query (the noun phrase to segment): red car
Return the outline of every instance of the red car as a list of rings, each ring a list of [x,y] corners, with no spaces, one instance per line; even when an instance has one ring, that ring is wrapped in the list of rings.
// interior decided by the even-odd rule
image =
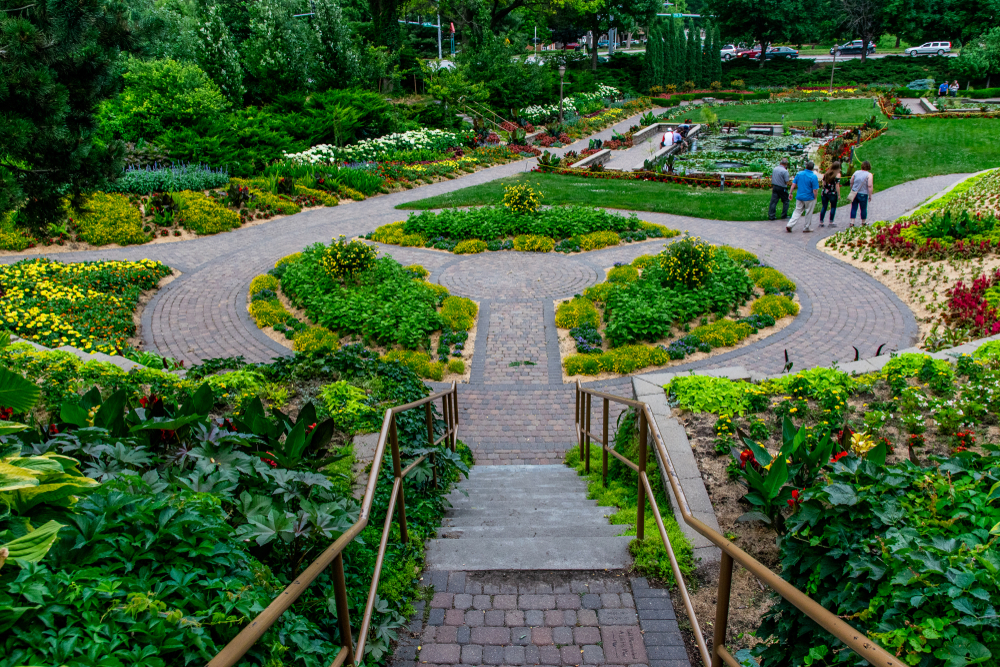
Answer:
[[[761,50],[759,45],[749,49],[741,49],[737,50],[736,55],[737,58],[748,58],[755,59],[759,57]]]

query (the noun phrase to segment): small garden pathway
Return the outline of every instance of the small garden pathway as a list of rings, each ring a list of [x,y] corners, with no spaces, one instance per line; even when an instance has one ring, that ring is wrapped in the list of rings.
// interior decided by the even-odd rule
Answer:
[[[436,250],[384,246],[381,250],[405,264],[419,263],[431,270],[430,280],[446,285],[453,293],[478,300],[480,309],[470,383],[460,389],[461,435],[483,463],[557,463],[574,440],[572,384],[563,384],[553,300],[571,296],[602,280],[608,267],[662,249],[663,241],[654,240],[575,255],[502,252],[463,257]],[[270,269],[278,258],[341,235],[356,236],[406,216],[396,205],[531,170],[536,161],[524,160],[403,192],[301,213],[278,221],[185,242],[74,253],[43,253],[64,261],[156,258],[183,274],[155,295],[142,315],[142,335],[149,349],[190,362],[239,354],[252,361],[265,361],[290,352],[260,332],[247,314],[246,301],[250,279]],[[812,234],[785,234],[783,222],[730,222],[642,212],[641,218],[693,233],[715,243],[725,243],[750,250],[797,282],[802,311],[792,325],[754,344],[674,369],[737,365],[772,374],[782,369],[785,350],[797,369],[853,359],[855,345],[863,357],[873,355],[880,344],[888,349],[909,347],[916,341],[917,329],[912,313],[882,283],[818,250],[815,243],[833,230],[821,229]],[[893,219],[963,177],[952,175],[920,179],[877,193],[872,206],[874,219]],[[631,391],[628,377],[591,383],[623,396]],[[605,138],[639,121],[634,116],[594,136]],[[843,228],[848,212],[842,208],[837,219]],[[571,148],[586,147],[585,139]]]

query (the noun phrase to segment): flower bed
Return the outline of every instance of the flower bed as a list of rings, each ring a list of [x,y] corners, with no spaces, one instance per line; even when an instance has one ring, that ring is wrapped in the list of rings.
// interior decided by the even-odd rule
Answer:
[[[468,133],[458,133],[432,129],[422,129],[387,135],[374,139],[365,140],[349,146],[339,147],[327,144],[316,145],[305,151],[297,153],[285,153],[284,159],[294,162],[331,165],[344,162],[361,161],[372,161],[389,156],[396,152],[422,150],[437,152],[443,152],[450,148],[456,148],[470,144],[471,138]]]
[[[389,256],[377,258],[374,248],[362,242],[341,238],[329,245],[315,244],[278,262],[272,271],[252,280],[248,295],[250,315],[261,329],[265,329],[277,340],[289,340],[297,352],[331,352],[350,341],[363,340],[383,351],[386,359],[401,361],[423,377],[441,380],[448,374],[466,378],[466,362],[470,361],[478,306],[469,299],[449,296],[447,288],[424,281],[429,272],[419,266],[402,267]]]
[[[666,388],[669,399],[679,408],[721,528],[744,549],[900,659],[902,664],[935,666],[985,664],[1000,653],[1000,633],[989,619],[989,607],[1000,594],[1000,557],[992,531],[1000,520],[1000,510],[990,498],[1000,474],[995,413],[1000,405],[998,344],[989,342],[972,357],[963,355],[954,364],[924,355],[904,354],[889,361],[882,371],[854,377],[834,369],[817,368],[757,384],[703,376],[676,377]],[[736,572],[731,605],[736,622],[728,647],[751,650],[765,664],[802,664],[807,653],[845,663],[856,656],[782,600],[760,596],[747,572]],[[696,609],[710,603],[715,589],[706,585],[694,594]]]
[[[721,178],[709,176],[686,176],[671,174],[660,174],[648,171],[628,172],[611,170],[595,171],[584,169],[571,169],[553,165],[539,164],[533,171],[600,179],[623,180],[638,180],[687,185],[696,187],[721,188]],[[757,179],[743,178],[726,180],[726,188],[771,189],[771,181],[769,177]]]
[[[908,216],[891,223],[881,222],[845,230],[826,239],[821,249],[861,268],[891,287],[916,314],[925,345],[933,349],[943,345],[954,345],[993,331],[996,324],[995,304],[989,305],[987,291],[994,288],[992,276],[1000,264],[1000,228],[996,217],[1000,214],[1000,170],[992,170],[967,179],[942,196],[927,203]]]
[[[523,209],[514,204],[466,209],[450,209],[436,213],[428,211],[411,214],[407,220],[384,225],[364,237],[377,242],[406,246],[428,247],[460,253],[505,250],[516,250],[576,252],[652,238],[670,238],[680,232],[642,221],[632,214],[627,217],[591,207],[577,206],[560,206],[538,209],[537,194],[529,208]],[[519,244],[516,239],[529,235],[547,239],[543,244]],[[474,239],[484,244],[473,246],[467,242]],[[599,240],[594,234],[605,233]]]
[[[6,330],[23,338],[53,348],[68,345],[90,352],[101,352],[111,355],[122,354],[129,346],[129,340],[135,333],[134,313],[144,293],[156,288],[161,278],[171,274],[173,270],[158,262],[143,260],[137,262],[117,261],[89,262],[68,264],[46,259],[31,259],[0,267],[0,330]]]
[[[98,631],[123,664],[162,665],[203,664],[216,654],[328,545],[358,519],[360,505],[352,495],[353,476],[372,462],[355,458],[350,436],[379,429],[385,409],[423,398],[429,391],[411,371],[355,345],[327,355],[299,355],[266,365],[248,365],[240,359],[215,360],[188,371],[187,378],[145,368],[128,373],[108,363],[81,362],[66,352],[38,352],[22,343],[0,350],[5,385],[41,389],[40,402],[18,398],[16,408],[5,412],[4,468],[25,473],[5,476],[0,541],[10,552],[0,571],[4,663],[14,664],[86,664],[93,656],[93,644],[73,639]],[[471,451],[459,442],[459,455],[435,447],[438,484],[432,484],[430,467],[418,468],[406,483],[407,524],[414,543],[387,549],[381,573],[378,608],[372,622],[367,659],[373,663],[389,653],[391,633],[412,614],[424,542],[439,527],[449,488],[472,463]],[[287,651],[306,656],[336,654],[337,621],[327,605],[334,593],[330,578],[321,576],[274,626],[274,641],[262,641],[250,650],[251,661],[287,660]],[[371,507],[371,524],[343,552],[351,616],[358,632],[389,503],[384,492],[378,493]],[[426,450],[426,424],[423,409],[397,415],[399,441],[404,467]],[[65,639],[57,644],[39,640],[55,623]],[[28,554],[14,538],[27,533],[34,549]],[[10,417],[33,425],[19,434]]]
[[[876,138],[886,131],[888,127],[878,127],[872,121],[868,121],[863,127],[850,129],[832,138],[819,147],[820,163],[820,170],[826,171],[833,161],[839,161],[844,165],[849,164],[852,149],[863,143]]]
[[[607,281],[586,289],[581,296],[559,303],[556,310],[565,375],[628,374],[645,367],[660,366],[721,348],[731,348],[784,318],[797,315],[799,308],[793,298],[796,285],[772,268],[762,266],[754,254],[735,248],[713,246],[688,236],[657,255],[642,255],[630,265],[617,265],[608,272]],[[756,289],[765,293],[759,298]]]

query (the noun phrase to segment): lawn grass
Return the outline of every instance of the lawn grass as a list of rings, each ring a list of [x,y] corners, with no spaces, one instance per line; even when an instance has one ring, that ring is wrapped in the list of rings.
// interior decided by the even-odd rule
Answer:
[[[908,181],[930,176],[957,173],[971,173],[1000,166],[1000,120],[994,119],[927,119],[890,121],[890,130],[877,138],[865,143],[856,150],[856,161],[870,160],[874,175],[876,192]]]
[[[801,102],[774,104],[729,106],[715,109],[721,121],[781,122],[783,113],[785,122],[796,123],[810,123],[820,117],[826,122],[851,123],[862,123],[877,112],[870,99],[834,99],[829,101]]]
[[[542,205],[577,204],[627,210],[666,213],[718,220],[741,221],[766,219],[771,191],[731,189],[725,191],[646,181],[610,180],[540,173],[529,173],[501,179],[438,196],[399,205],[398,209],[432,209],[500,204],[505,186],[523,183],[530,184],[543,193]]]

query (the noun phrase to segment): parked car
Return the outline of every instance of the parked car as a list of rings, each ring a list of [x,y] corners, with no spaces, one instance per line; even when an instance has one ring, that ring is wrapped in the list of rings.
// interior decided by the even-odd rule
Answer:
[[[769,49],[766,55],[766,59],[789,59],[798,57],[798,51],[786,46],[782,46],[780,47],[773,47]],[[755,59],[759,59],[759,51],[758,53]]]
[[[607,39],[602,39],[598,41],[598,47],[603,48],[607,47],[609,44],[609,40]]]
[[[732,44],[728,44],[723,46],[720,50],[720,55],[722,60],[727,61],[731,60],[737,57],[737,52],[738,50],[736,46]]]
[[[830,48],[830,55],[859,55],[864,51],[863,40],[855,40],[841,45]],[[874,42],[868,42],[867,54],[871,55],[876,53],[876,48]]]
[[[905,53],[910,56],[927,55],[935,55],[942,56],[946,53],[950,53],[951,49],[951,42],[928,42],[918,46],[905,49]]]
[[[566,43],[564,46],[564,50],[576,50],[580,49],[580,44],[576,42],[572,42],[570,43]]]
[[[759,57],[760,51],[760,46],[744,49],[738,49],[736,53],[736,58],[748,58],[755,59]]]

